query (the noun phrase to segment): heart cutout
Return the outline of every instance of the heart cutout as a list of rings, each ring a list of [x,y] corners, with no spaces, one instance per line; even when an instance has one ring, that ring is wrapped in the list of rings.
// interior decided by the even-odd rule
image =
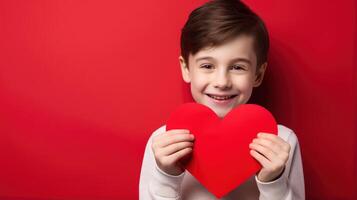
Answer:
[[[204,105],[196,103],[186,103],[177,108],[170,116],[166,125],[166,130],[179,129],[188,129],[195,136],[195,140],[192,154],[184,163],[185,167],[204,187],[218,198],[220,198],[227,194],[260,170],[262,166],[249,153],[250,150],[249,145],[259,132],[264,132],[277,134],[277,125],[276,121],[271,113],[261,106],[253,104],[242,104],[232,110],[221,120],[214,112],[214,111]]]

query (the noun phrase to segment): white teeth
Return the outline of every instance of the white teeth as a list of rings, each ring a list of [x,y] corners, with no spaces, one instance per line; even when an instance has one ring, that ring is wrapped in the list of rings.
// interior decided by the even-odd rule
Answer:
[[[210,97],[217,100],[226,100],[231,98],[235,96],[236,95],[226,96],[219,96],[207,95]]]

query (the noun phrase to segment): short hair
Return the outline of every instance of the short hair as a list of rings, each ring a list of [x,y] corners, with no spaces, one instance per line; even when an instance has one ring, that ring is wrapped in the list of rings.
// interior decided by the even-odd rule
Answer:
[[[181,54],[188,66],[188,58],[190,53],[194,55],[203,48],[219,46],[242,34],[252,35],[254,39],[254,49],[257,56],[257,67],[267,61],[267,56],[269,48],[269,37],[267,29],[262,19],[240,0],[212,0],[197,8],[190,13],[189,17],[181,31]]]

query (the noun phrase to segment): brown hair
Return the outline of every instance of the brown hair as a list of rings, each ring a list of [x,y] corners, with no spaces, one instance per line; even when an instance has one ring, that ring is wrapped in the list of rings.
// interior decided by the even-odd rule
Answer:
[[[242,2],[238,0],[212,0],[197,8],[191,12],[187,21],[182,29],[181,36],[181,54],[188,66],[188,57],[190,53],[193,55],[203,48],[218,46],[225,43],[239,35],[244,34],[252,35],[254,38],[254,46],[257,57],[257,67],[267,61],[267,56],[269,48],[269,36],[265,25],[261,18]]]

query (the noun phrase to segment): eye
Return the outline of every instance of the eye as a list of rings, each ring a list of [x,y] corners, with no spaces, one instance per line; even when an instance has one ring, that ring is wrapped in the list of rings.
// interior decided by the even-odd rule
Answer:
[[[212,65],[208,64],[204,64],[199,67],[201,68],[207,69],[211,69],[214,67]]]
[[[245,68],[239,65],[235,65],[231,67],[231,69],[236,70],[245,70]]]

